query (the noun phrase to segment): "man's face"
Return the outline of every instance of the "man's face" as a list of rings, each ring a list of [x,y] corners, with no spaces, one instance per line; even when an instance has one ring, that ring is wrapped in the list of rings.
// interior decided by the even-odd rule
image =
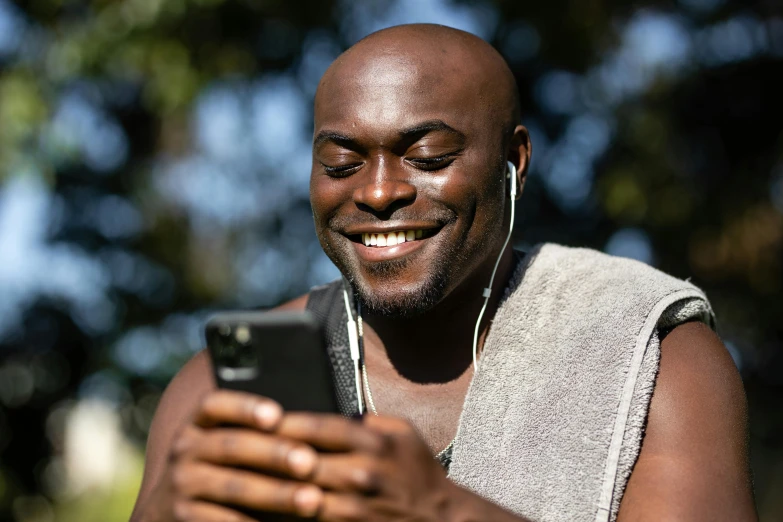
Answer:
[[[454,79],[461,71],[450,71],[452,78],[396,56],[381,56],[366,63],[342,66],[323,81],[315,105],[315,134],[311,180],[311,198],[317,234],[325,252],[355,287],[364,306],[372,313],[398,317],[413,316],[426,312],[470,279],[471,275],[497,255],[503,233],[505,162],[502,128],[487,111],[481,86]]]

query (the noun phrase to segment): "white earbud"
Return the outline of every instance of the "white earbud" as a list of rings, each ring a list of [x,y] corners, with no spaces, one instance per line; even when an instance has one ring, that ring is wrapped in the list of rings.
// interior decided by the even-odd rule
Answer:
[[[509,195],[512,200],[516,198],[517,192],[517,170],[515,165],[511,161],[507,161],[508,171],[507,175],[510,180],[510,190]]]

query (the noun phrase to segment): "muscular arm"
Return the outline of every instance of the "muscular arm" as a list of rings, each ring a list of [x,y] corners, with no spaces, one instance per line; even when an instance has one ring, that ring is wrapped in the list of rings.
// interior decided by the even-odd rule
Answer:
[[[660,369],[650,407],[647,428],[639,458],[632,473],[621,504],[618,518],[621,522],[631,520],[745,521],[757,519],[753,500],[748,457],[746,400],[741,379],[729,354],[717,335],[702,323],[688,323],[675,328],[662,342]]]
[[[209,391],[215,388],[215,382],[212,374],[208,354],[202,350],[188,362],[173,379],[162,396],[151,425],[146,447],[145,466],[141,487],[131,519],[132,522],[137,521],[147,499],[164,472],[173,440],[179,431],[190,418],[203,396]]]
[[[166,389],[159,404],[151,425],[147,443],[145,468],[141,486],[131,521],[138,520],[145,502],[165,471],[172,444],[177,434],[190,419],[205,394],[216,388],[208,353],[204,349],[191,359],[174,378]],[[308,294],[280,306],[276,310],[303,310],[307,304]]]

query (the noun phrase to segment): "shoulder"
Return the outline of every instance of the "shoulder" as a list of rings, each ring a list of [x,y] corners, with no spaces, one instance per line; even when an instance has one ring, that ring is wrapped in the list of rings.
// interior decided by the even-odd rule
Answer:
[[[713,420],[709,417],[717,410],[700,406],[716,406],[718,411],[738,416],[737,420],[744,421],[745,409],[745,397],[743,384],[736,366],[729,352],[717,334],[702,322],[687,322],[674,328],[661,342],[659,370],[650,411],[652,424],[649,429],[654,430],[658,427],[666,427],[688,409],[697,425],[702,421],[726,419],[723,414]],[[744,444],[744,440],[734,442]]]
[[[714,427],[737,450],[745,445],[746,402],[743,384],[738,370],[729,352],[717,334],[702,322],[687,322],[676,327],[661,341],[659,371],[650,407],[648,433],[645,443],[652,452],[658,433],[671,432],[689,425],[697,429],[683,441],[708,445],[707,437],[716,435],[710,432]],[[697,449],[688,447],[687,451]]]
[[[662,340],[660,365],[649,410],[648,422],[639,457],[630,478],[621,505],[619,520],[632,519],[644,513],[658,519],[752,520],[755,516],[750,476],[747,437],[747,407],[741,378],[728,351],[717,335],[706,324],[690,322],[676,327]]]
[[[542,288],[562,297],[586,299],[609,310],[632,309],[643,315],[656,309],[656,305],[663,307],[656,312],[663,315],[665,308],[679,301],[692,301],[692,305],[683,309],[675,319],[694,314],[709,324],[713,321],[711,308],[705,294],[697,287],[688,281],[676,278],[642,262],[627,258],[609,255],[592,249],[567,247],[555,244],[543,244],[533,249],[524,278],[529,278]]]
[[[558,268],[566,272],[573,278],[589,276],[599,277],[603,279],[620,281],[624,280],[641,279],[677,285],[687,284],[687,283],[649,265],[633,259],[611,255],[590,248],[570,247],[546,242],[535,249],[536,262]]]
[[[311,293],[309,293],[303,295],[285,303],[275,308],[275,310],[293,310],[291,311],[304,310],[306,307]]]

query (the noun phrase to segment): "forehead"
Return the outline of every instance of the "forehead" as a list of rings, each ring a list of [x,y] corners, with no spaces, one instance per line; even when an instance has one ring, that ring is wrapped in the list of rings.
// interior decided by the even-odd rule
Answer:
[[[441,120],[467,134],[485,125],[490,118],[489,109],[485,101],[488,95],[487,86],[481,81],[482,71],[467,66],[453,55],[438,62],[438,56],[404,56],[387,54],[372,56],[364,60],[352,60],[347,63],[339,64],[327,73],[321,83],[315,102],[315,133],[327,129],[358,133],[366,132],[381,135],[410,127],[424,120]]]

